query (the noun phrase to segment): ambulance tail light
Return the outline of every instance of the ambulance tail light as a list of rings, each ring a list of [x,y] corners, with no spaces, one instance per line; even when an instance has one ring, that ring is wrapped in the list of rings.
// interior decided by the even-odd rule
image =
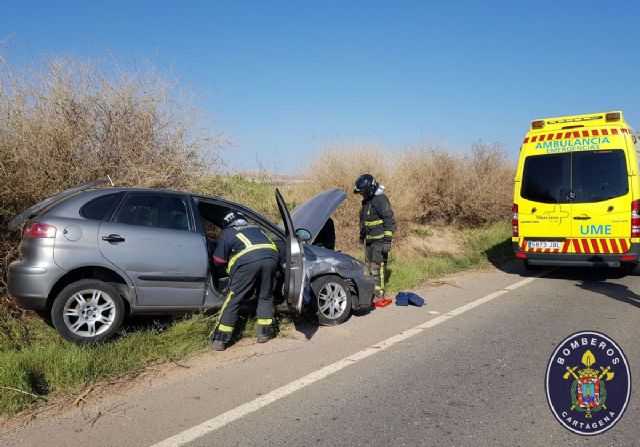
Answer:
[[[636,200],[632,202],[631,221],[631,237],[634,238],[640,237],[640,200]]]
[[[620,121],[621,117],[621,116],[620,112],[611,112],[606,114],[605,119],[607,122]]]
[[[514,203],[512,209],[513,213],[512,218],[513,233],[513,237],[518,237],[519,235],[519,222],[518,205]],[[640,217],[638,220],[639,224],[638,229],[640,235]],[[638,201],[639,206],[640,205],[640,201]]]

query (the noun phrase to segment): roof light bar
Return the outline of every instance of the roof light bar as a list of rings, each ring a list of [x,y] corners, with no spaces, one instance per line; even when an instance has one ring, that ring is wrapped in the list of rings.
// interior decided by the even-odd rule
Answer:
[[[533,130],[534,129],[541,129],[544,127],[545,123],[545,121],[543,120],[536,120],[531,122],[533,123],[531,125]]]
[[[614,121],[618,121],[621,119],[621,115],[620,112],[609,112],[611,113],[607,113],[605,119],[608,122]]]
[[[548,121],[549,124],[558,124],[575,122],[582,121],[587,121],[598,120],[603,118],[602,115],[594,115],[590,116],[584,116],[572,118],[567,118],[551,120]]]

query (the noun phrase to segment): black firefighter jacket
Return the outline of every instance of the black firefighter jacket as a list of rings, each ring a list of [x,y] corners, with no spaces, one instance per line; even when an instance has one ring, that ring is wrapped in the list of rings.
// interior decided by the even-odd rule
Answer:
[[[396,223],[393,210],[388,198],[384,193],[362,200],[362,207],[360,215],[361,237],[366,243],[370,243],[381,240],[387,242],[391,242],[396,227]]]

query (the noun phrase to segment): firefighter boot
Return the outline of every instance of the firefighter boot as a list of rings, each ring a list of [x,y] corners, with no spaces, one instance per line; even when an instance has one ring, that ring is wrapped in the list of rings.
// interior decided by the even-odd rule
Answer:
[[[216,329],[213,336],[208,343],[211,348],[217,351],[222,351],[226,349],[226,347],[231,340],[232,332],[224,332]]]
[[[276,336],[276,331],[273,325],[257,325],[257,343],[264,343],[268,341]]]

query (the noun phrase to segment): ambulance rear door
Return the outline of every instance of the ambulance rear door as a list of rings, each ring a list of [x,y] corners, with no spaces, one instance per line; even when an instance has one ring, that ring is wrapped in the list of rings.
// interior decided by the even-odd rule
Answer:
[[[632,197],[630,185],[630,175],[635,175],[635,167],[628,164],[625,151],[621,148],[612,150],[581,151],[572,153],[572,192],[575,197],[572,206],[572,235],[575,253],[625,253],[630,246],[631,214]]]
[[[567,239],[571,237],[572,225],[570,183],[571,153],[556,153],[552,154],[529,155],[524,159],[520,183],[520,188],[518,204],[520,246],[524,251],[547,252],[557,252],[561,251]]]

